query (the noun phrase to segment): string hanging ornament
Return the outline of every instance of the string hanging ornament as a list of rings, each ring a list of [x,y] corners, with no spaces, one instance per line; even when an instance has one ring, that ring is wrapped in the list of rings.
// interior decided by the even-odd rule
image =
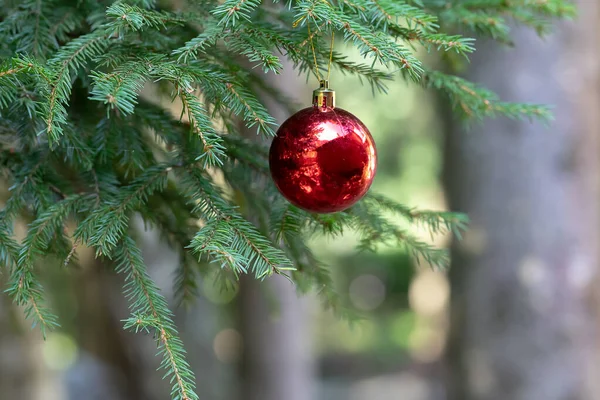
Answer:
[[[310,21],[307,21],[308,38],[311,46],[314,63],[314,72],[319,82],[319,88],[313,91],[312,106],[301,110],[286,120],[279,128],[270,148],[269,159],[270,171],[275,184],[284,197],[293,204],[309,212],[328,213],[345,210],[361,199],[367,192],[375,176],[377,165],[377,154],[374,141],[368,129],[357,117],[335,105],[335,92],[329,88],[329,79],[332,65],[335,34],[332,28],[331,37],[331,45],[326,79],[322,79],[318,66],[316,53],[310,29]]]

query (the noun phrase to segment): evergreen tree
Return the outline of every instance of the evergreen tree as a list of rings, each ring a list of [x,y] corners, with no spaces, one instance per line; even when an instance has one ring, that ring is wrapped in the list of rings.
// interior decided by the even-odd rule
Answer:
[[[346,212],[325,215],[309,214],[285,202],[269,179],[267,139],[274,135],[275,121],[262,103],[259,94],[287,102],[285,96],[270,86],[264,75],[281,72],[281,57],[287,57],[301,74],[323,76],[330,60],[334,72],[356,75],[372,86],[374,92],[386,92],[386,82],[396,78],[439,91],[449,99],[457,113],[468,120],[500,115],[515,118],[551,118],[549,110],[543,105],[506,103],[484,87],[424,65],[421,48],[440,55],[452,66],[460,66],[474,49],[474,40],[455,33],[486,35],[510,45],[510,24],[515,20],[545,34],[552,19],[574,15],[574,7],[564,0],[305,0],[265,3],[255,0],[189,0],[176,2],[145,0],[114,1],[108,0],[0,0],[0,167],[10,186],[10,196],[0,214],[0,260],[9,284],[7,292],[43,334],[59,324],[48,304],[36,268],[76,264],[76,248],[87,245],[124,277],[124,294],[130,301],[131,315],[124,328],[152,333],[156,339],[166,377],[172,383],[172,399],[197,399],[193,375],[167,303],[146,271],[131,221],[137,215],[160,232],[166,242],[178,252],[181,259],[174,285],[182,303],[194,297],[197,278],[211,268],[221,272],[218,284],[229,284],[245,273],[263,280],[276,273],[288,276],[302,292],[315,287],[326,306],[341,314],[346,311],[333,290],[327,268],[314,257],[305,241],[314,234],[337,235],[348,229],[361,233],[360,249],[371,250],[382,244],[402,245],[417,258],[439,268],[448,263],[447,251],[427,244],[387,217],[393,214],[412,224],[426,226],[433,235],[451,232],[459,236],[467,221],[463,214],[415,210],[373,193]],[[139,94],[149,82],[183,108],[181,115],[174,115],[164,105]],[[366,62],[356,64],[330,46],[335,33],[360,51]],[[28,231],[22,242],[13,237],[14,222],[19,219],[28,222]],[[260,141],[240,133],[244,126],[255,130]]]

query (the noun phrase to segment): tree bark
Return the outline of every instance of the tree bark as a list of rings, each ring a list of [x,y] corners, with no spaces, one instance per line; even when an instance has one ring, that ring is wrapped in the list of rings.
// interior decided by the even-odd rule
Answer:
[[[34,341],[27,333],[29,326],[27,322],[22,321],[21,314],[22,310],[14,308],[7,296],[0,296],[0,398],[15,399],[33,399],[35,391],[35,385],[30,383],[37,375],[34,360],[36,347],[32,345]]]
[[[272,277],[268,282],[260,283],[252,277],[243,277],[240,295],[241,317],[241,328],[244,342],[243,373],[242,391],[239,398],[245,400],[311,400],[315,398],[314,394],[313,379],[314,362],[311,350],[311,331],[308,327],[309,318],[306,299],[300,299],[291,283],[280,277]]]
[[[262,283],[250,276],[241,278],[241,288],[239,297],[240,327],[243,339],[242,382],[240,400],[311,400],[315,398],[314,388],[315,362],[312,352],[312,332],[310,328],[309,299],[299,297],[295,287],[283,277],[275,276]],[[280,88],[286,94],[307,104],[310,99],[310,92],[303,90],[289,60],[282,60],[284,67],[282,74],[270,77],[270,83]],[[265,101],[272,115],[281,123],[290,115],[283,107],[266,97]],[[305,99],[297,98],[305,94]]]
[[[494,90],[504,99],[512,101],[530,101],[555,105],[556,120],[548,127],[540,123],[514,122],[502,117],[466,131],[455,124],[448,130],[446,150],[446,181],[451,208],[469,213],[473,222],[465,240],[454,247],[450,276],[452,288],[451,325],[447,356],[449,400],[559,400],[598,399],[599,393],[592,388],[597,360],[597,336],[598,320],[592,299],[592,290],[597,288],[599,228],[598,164],[599,148],[598,138],[599,76],[597,49],[598,2],[580,0],[580,20],[562,24],[552,37],[541,40],[530,29],[520,28],[514,30],[515,49],[503,49],[493,43],[479,42],[467,77]]]

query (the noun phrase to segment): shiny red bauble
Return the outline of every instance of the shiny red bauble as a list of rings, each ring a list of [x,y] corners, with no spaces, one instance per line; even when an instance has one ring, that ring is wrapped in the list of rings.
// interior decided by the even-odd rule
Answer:
[[[363,197],[371,185],[376,172],[377,156],[373,138],[364,124],[352,114],[339,108],[314,106],[299,111],[281,125],[271,145],[269,158],[270,170],[275,184],[284,197],[293,204],[307,211],[319,213],[329,213],[347,209]]]

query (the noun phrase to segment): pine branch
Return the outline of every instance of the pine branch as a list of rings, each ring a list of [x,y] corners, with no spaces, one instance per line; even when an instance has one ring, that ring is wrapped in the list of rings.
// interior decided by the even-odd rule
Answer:
[[[372,32],[367,28],[350,18],[339,13],[335,13],[338,28],[343,31],[345,40],[351,41],[360,49],[362,57],[372,56],[375,60],[385,64],[390,63],[394,65],[409,78],[414,81],[420,81],[423,70],[421,62],[414,57],[408,49],[393,41],[385,34],[381,32]]]
[[[268,112],[265,108],[256,98],[252,93],[242,86],[234,83],[228,82],[226,86],[228,93],[222,100],[227,104],[234,114],[238,115],[242,115],[247,127],[257,126],[257,134],[263,133],[269,136],[276,136],[271,126],[276,124],[275,120]]]
[[[450,260],[448,250],[437,248],[420,240],[405,230],[398,227],[387,221],[374,209],[363,203],[358,203],[347,212],[351,218],[352,226],[362,235],[358,249],[364,250],[375,251],[377,244],[401,246],[405,247],[411,256],[419,263],[420,258],[424,260],[433,267],[442,268],[446,268]]]
[[[0,35],[8,35],[11,39],[18,54],[27,54],[38,60],[45,59],[48,53],[58,47],[59,41],[64,40],[67,34],[80,27],[82,20],[73,8],[65,7],[60,3],[54,0],[25,0],[20,2],[18,8],[9,11],[8,16],[0,21]]]
[[[443,91],[450,99],[454,108],[468,118],[477,119],[482,119],[486,117],[494,117],[501,115],[518,120],[525,118],[534,118],[547,121],[552,119],[552,115],[548,107],[540,105],[523,103],[512,103],[500,101],[496,94],[484,88],[482,88],[464,79],[454,76],[449,75],[436,71],[428,71],[424,83],[426,87],[432,87]]]
[[[329,268],[316,258],[308,246],[300,238],[295,238],[287,244],[287,251],[291,259],[293,259],[297,269],[293,276],[299,290],[306,293],[310,290],[316,290],[317,295],[325,309],[331,310],[336,317],[352,321],[358,319],[353,311],[348,308],[335,288],[335,283],[331,276]]]
[[[481,35],[488,36],[501,42],[507,43],[511,43],[510,34],[510,29],[504,17],[483,11],[478,10],[474,11],[460,8],[443,11],[440,16],[447,24],[466,27],[471,31]]]
[[[487,35],[504,42],[510,42],[510,29],[506,19],[512,19],[536,30],[539,35],[546,35],[550,29],[550,23],[553,19],[560,18],[569,19],[576,16],[576,8],[571,2],[560,0],[539,1],[535,0],[520,0],[508,2],[500,0],[469,0],[458,3],[453,7],[446,7],[441,3],[432,3],[432,7],[440,12],[440,18],[446,23],[465,27],[480,34]]]
[[[47,330],[52,329],[58,326],[57,319],[45,306],[42,286],[34,272],[34,259],[43,257],[54,239],[58,232],[62,232],[64,219],[87,201],[86,196],[72,195],[53,205],[39,215],[30,226],[28,233],[19,252],[18,260],[15,268],[11,275],[11,284],[7,291],[16,304],[25,306],[25,313],[27,318],[33,320],[33,326],[39,325],[44,338]]]
[[[177,55],[179,62],[187,63],[189,60],[197,59],[200,54],[205,53],[206,49],[214,45],[217,41],[217,40],[223,36],[224,30],[223,26],[219,25],[213,18],[206,20],[203,32],[194,38],[188,41],[184,46],[173,51],[172,55]]]
[[[29,156],[26,162],[20,164],[20,170],[16,171],[13,177],[13,183],[9,189],[12,192],[10,197],[1,213],[2,220],[7,222],[13,219],[21,210],[24,206],[28,199],[35,212],[45,205],[47,199],[42,197],[47,193],[43,189],[47,189],[43,184],[42,179],[44,172],[42,166],[47,160],[47,153],[41,154],[33,151]]]
[[[462,238],[462,232],[466,231],[469,220],[467,216],[459,213],[424,210],[418,210],[395,202],[383,196],[373,193],[369,193],[362,202],[372,207],[379,207],[397,214],[403,217],[410,223],[419,224],[425,226],[429,231],[432,236],[443,234],[450,232],[460,239]]]
[[[266,148],[260,144],[243,138],[232,135],[224,135],[223,139],[226,145],[228,157],[242,163],[246,166],[261,173],[266,176],[269,176],[268,155],[268,148]]]
[[[70,97],[72,85],[71,75],[77,70],[83,67],[85,62],[98,55],[107,47],[108,43],[103,31],[97,31],[79,37],[70,42],[59,51],[48,63],[50,71],[49,75],[52,77],[52,84],[47,88],[45,88],[47,103],[43,103],[42,113],[46,123],[46,132],[50,140],[56,142],[64,130],[62,126],[67,123],[67,111],[66,107]]]
[[[292,264],[282,251],[274,247],[270,241],[258,232],[255,226],[242,217],[221,195],[218,189],[201,172],[196,170],[187,169],[179,171],[182,175],[182,185],[185,196],[195,203],[194,212],[201,216],[207,224],[197,234],[192,241],[191,247],[199,256],[205,253],[211,256],[223,266],[228,266],[234,273],[245,273],[251,270],[259,280],[274,273],[281,274],[286,271],[295,269]]]
[[[121,36],[126,32],[131,31],[136,32],[145,28],[162,29],[166,29],[168,25],[183,25],[184,19],[171,13],[165,12],[161,12],[150,10],[120,2],[116,2],[107,8],[106,13],[109,21],[106,25],[106,29],[110,36],[114,35]]]
[[[203,168],[214,166],[222,166],[225,155],[225,148],[223,144],[222,138],[218,135],[214,129],[211,121],[208,117],[199,100],[191,93],[183,89],[179,89],[179,96],[182,102],[183,108],[183,112],[187,111],[188,117],[193,133],[199,137],[203,145],[203,153],[195,159],[203,162]]]
[[[424,33],[418,30],[411,29],[390,23],[388,28],[391,34],[396,37],[401,38],[410,43],[413,42],[418,42],[429,51],[434,48],[438,51],[453,51],[458,54],[466,56],[476,50],[473,44],[475,39],[465,38],[459,35],[450,35],[435,33]]]
[[[174,292],[176,295],[177,305],[182,306],[192,306],[193,301],[197,299],[199,295],[198,280],[197,265],[196,261],[191,258],[193,257],[182,256],[180,261],[177,267],[174,282]]]
[[[22,92],[25,91],[24,79],[20,75],[37,69],[39,66],[36,61],[25,57],[20,57],[7,60],[1,63],[0,64],[0,109],[9,107],[9,106],[14,104],[18,92]]]
[[[260,5],[261,1],[259,0],[225,0],[225,2],[214,9],[212,13],[215,17],[220,18],[219,25],[229,26],[230,25],[234,25],[241,19],[248,21],[250,21],[251,13]]]
[[[153,331],[156,337],[159,354],[163,357],[159,368],[166,371],[165,378],[169,378],[173,384],[171,395],[173,399],[190,400],[198,399],[195,390],[195,377],[185,357],[185,349],[176,329],[166,300],[155,283],[151,279],[148,274],[140,251],[133,239],[125,235],[116,248],[116,271],[125,276],[124,292],[130,303],[131,317],[125,320],[125,328],[136,331]]]
[[[334,51],[332,58],[333,65],[339,69],[344,74],[348,73],[357,76],[362,84],[363,78],[370,84],[374,91],[376,90],[382,93],[387,93],[387,82],[393,80],[393,75],[388,72],[375,69],[365,64],[356,63],[349,61],[347,57],[340,54]]]
[[[20,250],[18,243],[14,239],[11,231],[8,226],[5,225],[4,222],[0,222],[0,264],[7,269],[7,273],[11,273],[13,267],[17,265],[18,257]]]
[[[389,0],[360,0],[361,7],[357,10],[369,10],[369,13],[364,12],[360,14],[377,27],[387,28],[387,23],[397,23],[404,20],[409,27],[413,27],[420,32],[435,32],[439,27],[437,17],[426,12],[421,8],[414,6],[403,1]]]
[[[104,202],[79,225],[75,231],[74,237],[91,246],[95,247],[97,255],[103,255],[110,256],[127,231],[129,222],[129,212],[144,204],[154,192],[163,190],[167,181],[167,175],[172,166],[158,165],[148,169],[130,184],[120,189],[115,197]]]
[[[294,206],[286,201],[281,201],[273,205],[272,211],[270,217],[271,226],[270,227],[270,232],[277,242],[281,242],[288,245],[293,239],[301,235],[303,230],[307,227],[309,218],[305,212]]]
[[[114,69],[109,73],[99,72],[93,71],[91,74],[94,84],[91,94],[90,99],[109,105],[110,109],[118,109],[124,116],[133,114],[137,101],[138,96],[149,76],[149,69],[151,60],[136,60],[126,62]]]
[[[269,43],[265,42],[256,36],[251,35],[247,35],[245,31],[236,31],[235,34],[229,36],[228,45],[230,51],[246,56],[251,63],[260,63],[264,72],[266,73],[270,71],[279,74],[283,68],[283,66],[279,58],[271,51]]]

